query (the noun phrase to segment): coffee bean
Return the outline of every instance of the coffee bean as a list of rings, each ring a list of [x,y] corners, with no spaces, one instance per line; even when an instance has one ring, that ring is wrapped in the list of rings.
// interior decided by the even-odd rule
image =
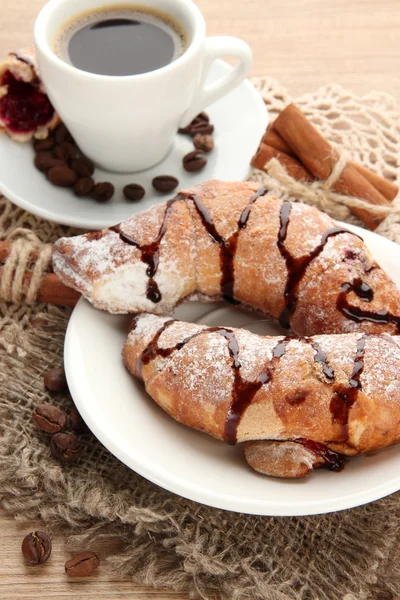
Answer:
[[[142,186],[138,184],[133,183],[126,185],[123,189],[123,193],[126,199],[132,201],[138,201],[142,199],[145,195],[145,190]]]
[[[184,169],[189,172],[196,172],[201,170],[207,165],[207,160],[202,152],[198,150],[196,150],[187,154],[182,160]]]
[[[189,135],[193,137],[198,134],[202,134],[207,135],[212,134],[214,130],[214,126],[208,122],[204,121],[199,121],[191,126],[188,131]]]
[[[33,146],[36,152],[44,151],[53,148],[55,144],[55,139],[51,136],[49,136],[45,139],[35,139],[33,142]]]
[[[63,143],[65,141],[70,142],[74,142],[72,135],[70,133],[66,127],[62,122],[55,130],[54,136],[56,141],[58,145],[59,144]]]
[[[54,151],[55,156],[60,159],[67,163],[72,160],[76,158],[78,151],[75,145],[70,142],[65,141],[58,145],[57,145]]]
[[[115,189],[113,184],[109,182],[102,182],[96,184],[93,188],[91,195],[96,201],[101,203],[106,202],[110,200],[114,194],[114,189]]]
[[[189,134],[190,136],[190,129],[195,125],[199,123],[209,123],[209,117],[206,112],[201,112],[203,113],[198,114],[187,126],[178,130],[178,133],[185,134]]]
[[[81,451],[79,439],[73,434],[61,433],[57,433],[51,437],[50,447],[51,453],[53,457],[62,462],[69,463],[73,463],[80,457]]]
[[[42,403],[37,405],[32,414],[32,418],[37,428],[48,433],[57,433],[63,430],[67,422],[67,416],[65,412],[59,408],[49,403]]]
[[[54,167],[49,170],[47,175],[50,182],[54,185],[61,187],[72,187],[76,181],[78,177],[75,171],[64,165],[65,166],[58,166]]]
[[[68,387],[64,369],[62,368],[55,367],[50,369],[45,373],[44,378],[44,384],[47,390],[54,392],[61,392],[67,390]]]
[[[193,139],[193,143],[196,149],[200,150],[207,153],[212,151],[214,147],[214,141],[211,135],[197,134],[196,134]]]
[[[73,187],[74,192],[76,196],[81,197],[90,195],[91,191],[93,190],[94,184],[94,180],[90,177],[80,177],[75,183]]]
[[[161,175],[156,177],[152,180],[152,184],[154,188],[158,191],[162,193],[169,193],[173,191],[179,184],[179,180],[173,176],[165,175]]]
[[[189,135],[193,137],[197,134],[211,134],[214,129],[213,125],[209,123],[209,116],[203,112],[198,115],[184,128],[179,129],[178,132],[180,133]]]
[[[70,425],[73,430],[77,433],[85,433],[89,431],[87,425],[86,425],[77,409],[74,406],[71,410],[69,418]]]
[[[93,174],[94,170],[94,166],[93,162],[89,159],[85,157],[81,157],[72,161],[71,168],[77,172],[80,177],[89,177]]]
[[[22,551],[23,555],[30,565],[35,565],[44,564],[50,556],[52,548],[52,543],[50,537],[44,532],[38,530],[27,535],[22,542]]]
[[[36,168],[41,171],[45,172],[54,167],[65,166],[65,162],[60,159],[54,157],[52,153],[48,151],[42,151],[37,153],[34,159],[34,163]]]
[[[87,551],[79,554],[75,556],[69,560],[65,563],[65,570],[66,574],[72,577],[85,577],[90,575],[97,569],[100,564],[100,560],[97,554],[93,552]]]

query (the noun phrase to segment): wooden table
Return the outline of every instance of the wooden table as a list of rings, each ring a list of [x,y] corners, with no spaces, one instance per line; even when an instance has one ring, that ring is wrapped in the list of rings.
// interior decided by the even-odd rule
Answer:
[[[400,52],[398,39],[400,28],[400,2],[394,0],[196,0],[207,20],[209,34],[214,35],[226,34],[240,36],[252,45],[254,54],[254,75],[267,74],[278,79],[294,95],[313,90],[321,85],[335,81],[362,95],[374,88],[390,93],[400,100]],[[55,537],[53,554],[50,564],[38,569],[26,568],[19,551],[23,535],[39,524],[33,523],[18,525],[5,512],[0,512],[0,527],[2,538],[0,546],[0,599],[5,600],[26,600],[33,598],[68,598],[74,600],[124,598],[139,600],[152,597],[161,600],[185,599],[184,595],[156,591],[134,586],[129,580],[117,581],[108,577],[102,569],[89,581],[67,581],[63,573],[63,565],[69,554],[60,538]],[[31,43],[31,34],[34,17],[44,0],[0,0],[2,23],[0,38],[0,56],[8,51]]]

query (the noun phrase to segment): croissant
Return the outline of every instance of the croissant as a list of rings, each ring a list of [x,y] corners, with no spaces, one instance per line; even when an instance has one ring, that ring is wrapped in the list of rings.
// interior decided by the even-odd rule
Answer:
[[[0,64],[0,130],[4,130],[14,141],[25,142],[34,138],[43,139],[47,137],[49,130],[53,129],[59,122],[59,118],[49,100],[43,87],[40,77],[35,54],[31,49],[25,49],[9,53],[7,59]]]
[[[362,240],[313,207],[281,200],[250,183],[231,183],[211,181],[182,192],[174,199],[137,215],[115,227],[73,238],[62,238],[54,245],[53,268],[61,280],[86,296],[96,307],[113,313],[146,312],[163,315],[170,314],[180,302],[190,299],[224,300],[250,308],[280,320],[281,325],[301,335],[363,331],[371,333],[397,333],[400,326],[400,297],[395,285],[373,259]]]
[[[147,314],[135,317],[123,351],[123,360],[131,373],[144,381],[147,392],[167,413],[179,422],[229,443],[244,443],[246,458],[251,466],[265,474],[284,477],[304,477],[314,468],[323,467],[339,470],[345,458],[386,447],[400,441],[400,337],[381,334],[355,333],[298,338],[262,337],[241,329],[202,326]]]

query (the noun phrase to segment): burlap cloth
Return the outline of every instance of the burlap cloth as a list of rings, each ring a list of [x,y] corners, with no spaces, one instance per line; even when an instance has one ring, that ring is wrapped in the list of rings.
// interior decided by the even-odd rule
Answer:
[[[136,582],[178,591],[182,590],[208,598],[215,595],[220,599],[307,600],[364,600],[388,600],[400,594],[400,493],[363,507],[323,516],[296,518],[270,518],[229,513],[197,504],[160,489],[123,466],[89,434],[83,436],[84,453],[78,465],[62,467],[52,459],[45,439],[32,425],[30,418],[33,405],[49,399],[42,382],[43,374],[49,367],[62,362],[63,342],[69,311],[45,305],[1,302],[0,307],[0,497],[2,506],[19,517],[43,518],[51,529],[63,528],[73,544],[85,549],[106,535],[121,540],[120,549],[107,559],[108,567],[121,575],[131,575]],[[353,158],[396,180],[398,173],[400,108],[391,97],[375,92],[360,99],[335,84],[296,99],[301,108],[324,132],[330,140],[348,151]],[[18,227],[29,227],[46,243],[68,233],[68,229],[41,220],[18,209],[2,198],[0,202],[0,239],[5,239]],[[264,78],[254,81],[264,97],[272,116],[289,102],[289,96],[277,82]],[[379,226],[378,232],[400,243],[400,218],[397,210]],[[342,220],[349,219],[348,207],[329,203],[323,207]],[[71,406],[70,397],[51,399],[67,409]],[[264,176],[257,171],[252,177],[260,180]]]

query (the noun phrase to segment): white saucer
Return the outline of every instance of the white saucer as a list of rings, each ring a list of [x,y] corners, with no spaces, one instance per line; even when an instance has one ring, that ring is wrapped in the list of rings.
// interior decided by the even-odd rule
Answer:
[[[110,181],[116,185],[115,197],[109,203],[100,204],[90,199],[78,199],[71,191],[53,186],[33,165],[34,154],[31,144],[17,144],[4,135],[0,136],[0,191],[17,205],[30,212],[49,220],[86,229],[101,229],[125,220],[137,212],[145,210],[157,202],[162,202],[173,196],[159,194],[152,188],[151,181],[156,175],[175,175],[179,180],[181,188],[211,179],[230,180],[243,180],[247,178],[251,159],[257,148],[268,121],[267,111],[264,103],[252,84],[247,79],[235,90],[207,109],[210,118],[215,127],[215,150],[208,155],[208,164],[201,172],[193,174],[186,172],[182,166],[182,157],[194,149],[190,137],[177,134],[174,146],[167,158],[154,168],[135,174],[118,174],[96,169],[95,181]],[[143,200],[135,203],[125,201],[121,192],[124,185],[134,182],[143,185],[148,193]],[[210,81],[214,81],[233,68],[223,61],[215,61],[210,73]]]
[[[115,316],[96,310],[85,300],[80,300],[69,322],[65,347],[65,366],[71,394],[80,412],[92,431],[109,450],[124,463],[151,481],[171,491],[198,502],[228,510],[254,514],[283,516],[317,514],[351,508],[380,498],[400,489],[400,445],[386,449],[373,455],[350,460],[342,472],[317,471],[306,480],[281,480],[259,475],[247,466],[241,446],[232,447],[177,423],[163,412],[145,392],[143,385],[132,377],[124,367],[120,356],[130,320],[129,316]],[[225,305],[187,303],[176,311],[175,318],[213,325],[246,327],[252,331],[265,335],[278,335],[282,332],[275,323],[262,321],[256,322],[254,316]],[[363,237],[374,256],[400,288],[400,247],[376,234],[345,225]]]

